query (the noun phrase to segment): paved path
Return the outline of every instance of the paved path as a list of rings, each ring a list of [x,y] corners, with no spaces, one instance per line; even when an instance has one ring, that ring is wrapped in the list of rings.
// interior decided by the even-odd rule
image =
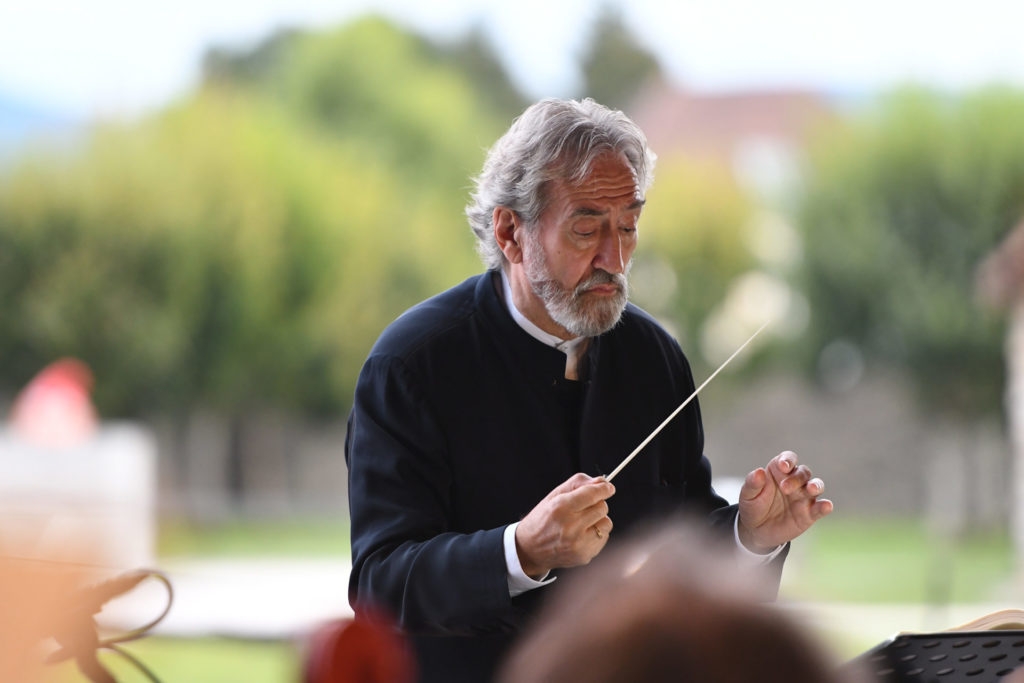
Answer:
[[[153,631],[154,635],[198,637],[217,636],[260,639],[289,639],[300,637],[322,622],[352,615],[347,599],[347,583],[350,567],[347,559],[275,559],[190,560],[166,561],[159,566],[170,578],[174,592],[173,606],[167,616]],[[146,623],[160,613],[166,603],[166,590],[160,582],[151,579],[142,583],[130,594],[111,602],[100,616],[100,623],[122,628]]]

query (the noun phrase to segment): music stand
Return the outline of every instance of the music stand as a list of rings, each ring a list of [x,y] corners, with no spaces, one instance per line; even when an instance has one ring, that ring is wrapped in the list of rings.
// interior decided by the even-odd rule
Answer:
[[[901,634],[856,658],[848,666],[857,667],[881,683],[994,683],[1020,666],[1024,666],[1024,630],[1007,630],[1003,631],[949,632],[918,634]]]
[[[1024,613],[1018,610],[1000,610],[952,630],[930,633],[900,633],[852,660],[846,666],[881,683],[994,683],[1024,664]]]

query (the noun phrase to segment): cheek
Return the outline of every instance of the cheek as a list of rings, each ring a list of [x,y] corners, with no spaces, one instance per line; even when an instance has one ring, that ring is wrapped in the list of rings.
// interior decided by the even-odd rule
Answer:
[[[565,275],[564,279],[566,284],[574,286],[578,285],[592,275],[594,270],[593,264],[594,254],[580,254],[576,253],[570,258],[566,267],[563,271]]]
[[[561,244],[553,244],[548,246],[546,261],[551,274],[564,284],[571,284],[582,273],[588,269],[592,256],[575,248]]]
[[[638,238],[638,234],[634,232],[631,237],[623,241],[623,250],[624,260],[628,261],[632,256],[637,246]]]

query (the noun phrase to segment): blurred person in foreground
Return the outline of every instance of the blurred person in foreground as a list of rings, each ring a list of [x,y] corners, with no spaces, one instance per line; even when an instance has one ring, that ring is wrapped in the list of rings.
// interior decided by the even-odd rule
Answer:
[[[35,683],[50,679],[50,672],[44,664],[47,653],[46,642],[56,634],[67,629],[71,620],[67,608],[68,598],[77,585],[76,577],[69,571],[57,571],[48,566],[24,560],[16,556],[17,550],[0,544],[0,660],[0,680],[22,683]]]
[[[372,606],[393,613],[415,648],[422,682],[490,681],[499,662],[543,599],[545,587],[568,569],[586,564],[601,552],[612,535],[643,521],[683,509],[704,516],[731,537],[737,554],[771,574],[776,588],[788,543],[833,509],[830,501],[819,498],[825,486],[788,450],[746,476],[738,506],[730,506],[713,491],[697,401],[680,413],[611,484],[604,478],[695,389],[689,365],[677,342],[648,315],[627,301],[627,276],[655,158],[641,130],[624,115],[591,101],[544,100],[528,108],[490,150],[466,211],[487,271],[410,309],[382,333],[360,373],[346,439],[353,561],[349,591],[354,610]]]
[[[36,550],[20,540],[12,542],[0,533],[0,682],[32,683],[62,679],[69,667],[53,666],[72,658],[80,671],[94,681],[108,680],[96,656],[99,640],[93,616],[106,600],[104,595],[97,599],[92,588],[107,572],[98,565],[84,540],[80,539],[67,543],[62,553],[53,553],[41,558]]]
[[[708,537],[706,530],[673,521],[629,540],[610,551],[561,586],[539,614],[536,624],[513,649],[498,678],[501,683],[631,683],[674,683],[680,681],[707,683],[755,682],[766,683],[864,683],[863,672],[840,668],[826,647],[809,634],[801,623],[777,607],[758,601],[764,587],[736,566],[720,539]]]

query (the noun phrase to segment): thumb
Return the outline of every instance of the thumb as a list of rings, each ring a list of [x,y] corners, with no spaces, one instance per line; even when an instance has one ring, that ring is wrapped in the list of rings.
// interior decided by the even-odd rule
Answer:
[[[740,500],[752,500],[758,497],[764,490],[768,482],[768,474],[764,468],[757,468],[747,475],[741,488],[740,495]]]

